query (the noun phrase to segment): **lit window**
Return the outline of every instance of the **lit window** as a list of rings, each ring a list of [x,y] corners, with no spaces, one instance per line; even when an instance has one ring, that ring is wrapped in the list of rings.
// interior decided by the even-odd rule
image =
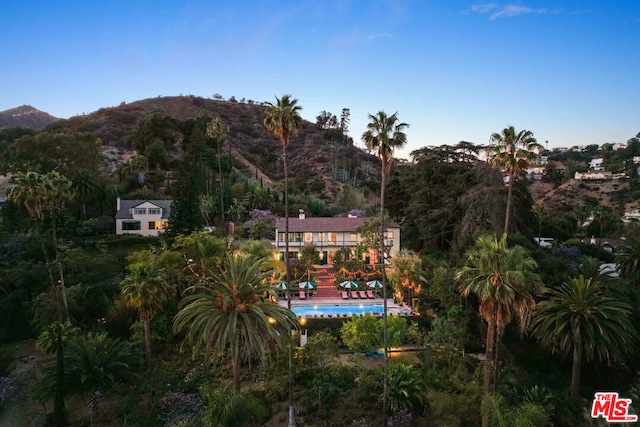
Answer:
[[[350,236],[350,241],[352,242],[356,242],[357,240],[357,234],[353,233]]]
[[[387,238],[389,239],[393,239],[394,237],[394,232],[392,231],[387,231]]]
[[[313,234],[309,232],[305,232],[304,235],[304,241],[307,242],[311,242]]]

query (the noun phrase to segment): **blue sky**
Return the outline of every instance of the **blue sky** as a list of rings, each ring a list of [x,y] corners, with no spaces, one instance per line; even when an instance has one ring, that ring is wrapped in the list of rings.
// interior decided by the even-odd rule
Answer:
[[[400,119],[409,124],[407,148],[396,154],[406,157],[411,151],[429,145],[454,144],[462,140],[485,144],[491,134],[509,126],[531,130],[540,142],[549,141],[549,147],[624,142],[640,132],[640,0],[607,0],[479,2],[451,0],[379,1],[320,0],[308,1],[198,1],[64,1],[5,0],[0,15],[0,111],[26,104],[63,118],[150,97],[189,94],[210,98],[215,93],[266,102],[288,93],[299,99],[303,118],[313,122],[322,109],[339,115],[343,107],[351,110],[350,133],[359,145],[369,113],[397,111]]]

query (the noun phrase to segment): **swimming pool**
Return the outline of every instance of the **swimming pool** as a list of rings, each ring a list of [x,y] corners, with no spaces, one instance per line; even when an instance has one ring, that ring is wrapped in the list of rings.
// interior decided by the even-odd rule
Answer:
[[[330,316],[335,317],[341,317],[345,314],[350,317],[355,314],[362,315],[366,313],[377,314],[383,314],[383,304],[347,304],[335,305],[319,304],[317,305],[304,305],[294,306],[291,308],[295,315],[306,317],[322,316],[326,317]]]

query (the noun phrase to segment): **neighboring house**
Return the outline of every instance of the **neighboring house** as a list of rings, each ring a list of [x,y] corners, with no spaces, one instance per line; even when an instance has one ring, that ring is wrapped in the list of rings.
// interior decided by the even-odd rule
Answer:
[[[590,161],[589,168],[592,170],[596,171],[600,171],[602,167],[603,162],[603,158],[594,158]]]
[[[626,223],[631,222],[640,222],[640,212],[638,209],[631,211],[625,211],[622,221]]]
[[[548,156],[538,156],[537,158],[536,156],[535,164],[538,166],[542,166],[547,164],[548,162]]]
[[[612,179],[613,175],[611,172],[607,171],[608,172],[602,171],[590,171],[588,172],[575,172],[574,179],[579,180],[607,180]]]
[[[544,167],[540,166],[535,166],[537,167],[528,167],[525,171],[529,179],[537,180],[541,180],[546,174],[546,171]]]
[[[356,232],[359,227],[374,218],[342,217],[315,217],[307,218],[302,211],[297,218],[289,218],[289,258],[298,259],[300,250],[305,246],[312,245],[316,247],[321,258],[321,264],[332,264],[335,251],[345,247],[355,249],[363,240],[362,236]],[[400,226],[394,222],[386,223],[385,244],[388,248],[388,256],[392,257],[400,251]],[[274,244],[279,254],[280,259],[284,261],[285,247],[285,218],[278,218],[276,222],[276,240]],[[378,263],[378,249],[369,249],[364,255],[364,261],[371,265]]]
[[[171,200],[122,200],[117,197],[116,216],[116,234],[136,234],[144,236],[157,236],[163,233],[168,227],[168,222],[171,210]]]

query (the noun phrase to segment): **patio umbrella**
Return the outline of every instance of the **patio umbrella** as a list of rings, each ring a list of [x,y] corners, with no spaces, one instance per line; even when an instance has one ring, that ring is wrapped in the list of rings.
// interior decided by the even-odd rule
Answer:
[[[273,286],[279,290],[285,291],[289,289],[289,284],[285,282],[279,282]]]
[[[357,282],[353,281],[345,281],[341,283],[340,282],[340,286],[343,288],[348,289],[355,289],[359,287],[359,285]]]
[[[375,289],[381,288],[383,287],[383,283],[377,280],[372,280],[374,281],[369,281],[367,282],[367,286],[371,288],[377,288]]]
[[[317,285],[315,282],[309,281],[303,281],[305,282],[300,282],[298,285],[299,289],[316,289]]]

